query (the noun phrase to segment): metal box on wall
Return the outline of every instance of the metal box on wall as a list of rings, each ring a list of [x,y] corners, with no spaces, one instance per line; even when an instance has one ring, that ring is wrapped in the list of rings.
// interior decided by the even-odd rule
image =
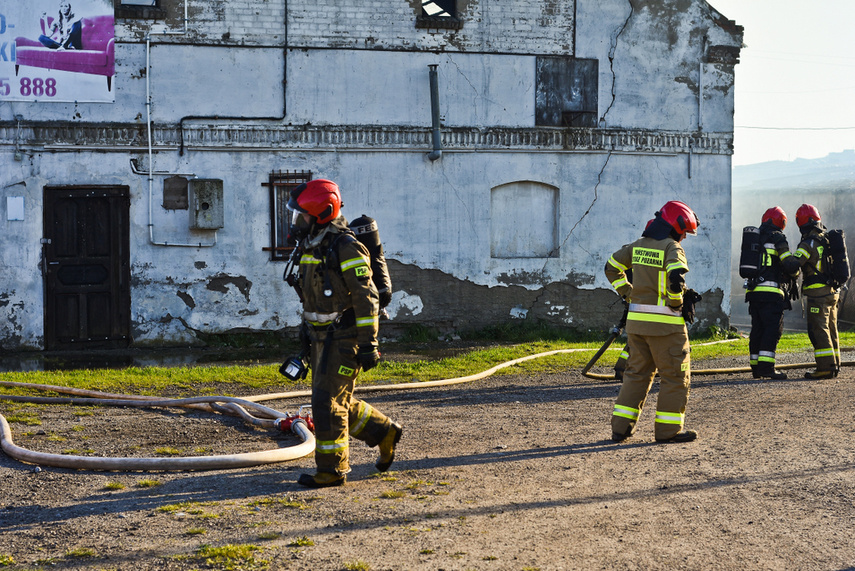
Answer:
[[[218,179],[190,179],[189,184],[189,201],[190,229],[221,229],[224,225],[223,181]]]

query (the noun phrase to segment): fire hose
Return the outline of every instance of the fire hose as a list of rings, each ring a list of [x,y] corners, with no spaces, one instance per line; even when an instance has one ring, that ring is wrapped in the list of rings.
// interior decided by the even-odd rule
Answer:
[[[302,408],[295,414],[284,413],[259,404],[259,402],[311,396],[311,390],[304,390],[248,396],[243,398],[216,396],[175,399],[106,393],[59,386],[0,381],[0,386],[27,388],[76,395],[76,397],[43,397],[0,395],[0,400],[49,404],[91,405],[133,407],[177,407],[213,411],[239,417],[252,425],[286,431],[290,429],[302,442],[298,445],[266,451],[205,457],[133,458],[111,458],[42,453],[25,449],[14,444],[8,422],[0,413],[0,447],[8,456],[23,462],[64,468],[98,470],[204,470],[240,468],[293,460],[312,454],[315,447],[311,417],[302,413]],[[414,388],[427,388],[466,383],[486,378],[501,370],[530,360],[554,355],[590,351],[589,347],[552,350],[522,357],[501,363],[479,373],[460,377],[432,381],[389,384],[355,387],[356,392],[372,392]],[[614,374],[591,374],[590,370],[621,334],[623,325],[613,328],[604,344],[599,348],[581,371],[585,377],[601,380],[615,380]],[[725,374],[749,372],[749,367],[692,370],[692,375]],[[777,369],[810,368],[814,363],[778,364]],[[699,346],[735,341],[731,339],[705,343]],[[843,362],[840,366],[853,366],[855,362]]]

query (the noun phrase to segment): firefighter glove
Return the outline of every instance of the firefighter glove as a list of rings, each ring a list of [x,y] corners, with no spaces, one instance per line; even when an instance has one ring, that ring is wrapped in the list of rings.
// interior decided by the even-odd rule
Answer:
[[[693,323],[695,318],[695,304],[703,299],[694,289],[687,289],[683,295],[682,314],[687,323]]]
[[[360,345],[358,349],[357,360],[363,371],[367,371],[375,367],[378,363],[380,359],[380,354],[376,344],[370,344],[368,345]]]

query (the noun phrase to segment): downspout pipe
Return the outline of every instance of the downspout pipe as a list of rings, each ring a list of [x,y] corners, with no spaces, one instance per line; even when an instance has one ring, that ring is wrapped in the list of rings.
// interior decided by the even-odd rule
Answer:
[[[442,157],[440,123],[439,93],[438,84],[437,64],[429,64],[429,71],[431,103],[432,125],[432,140],[433,148],[432,152],[428,154],[428,158],[433,162]]]

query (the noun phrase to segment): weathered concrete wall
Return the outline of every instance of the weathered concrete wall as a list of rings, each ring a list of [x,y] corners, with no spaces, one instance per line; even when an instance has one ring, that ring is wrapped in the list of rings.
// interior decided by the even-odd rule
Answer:
[[[181,33],[150,35],[150,68],[146,68],[146,40],[151,21],[118,21],[116,104],[0,103],[0,197],[24,196],[25,221],[2,221],[0,294],[0,348],[42,347],[44,302],[41,272],[42,196],[44,185],[118,184],[131,188],[132,335],[136,344],[193,344],[199,332],[274,331],[298,325],[297,298],[281,279],[283,265],[261,249],[270,244],[268,175],[277,170],[305,170],[340,183],[349,219],[367,213],[378,220],[397,291],[391,310],[396,324],[419,323],[453,329],[477,327],[509,319],[541,319],[579,329],[610,327],[621,311],[601,269],[611,252],[639,235],[644,224],[665,201],[679,198],[692,206],[701,218],[701,232],[684,243],[690,263],[689,286],[705,294],[699,325],[726,324],[730,294],[730,158],[732,138],[733,68],[726,48],[737,49],[742,39],[703,1],[501,2],[468,0],[459,4],[463,27],[458,30],[424,30],[414,25],[420,3],[412,1],[372,8],[356,2],[288,2],[287,26],[284,2],[189,2],[189,25],[183,30],[183,3],[166,1],[166,29]],[[559,54],[598,60],[598,128],[534,127],[536,57]],[[226,218],[212,248],[162,247],[149,243],[149,222],[156,241],[209,243],[214,232],[189,230],[186,211],[169,211],[160,206],[163,178],[176,173],[223,180]],[[443,155],[430,162],[428,64],[439,66]],[[548,188],[555,196],[513,206],[513,194],[495,192],[498,188]],[[146,98],[151,97],[153,168],[153,215],[149,219]],[[538,257],[503,257],[521,240],[542,240],[555,236]],[[527,220],[555,224],[551,232],[525,233]],[[132,158],[142,171],[132,172]]]

